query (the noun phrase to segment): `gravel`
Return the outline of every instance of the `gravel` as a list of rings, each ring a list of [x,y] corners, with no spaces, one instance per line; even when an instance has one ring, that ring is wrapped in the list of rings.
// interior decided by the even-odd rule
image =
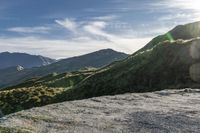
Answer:
[[[0,119],[0,127],[16,129],[15,132],[18,129],[30,132],[43,133],[90,133],[160,133],[200,133],[200,89],[185,89],[183,90],[166,90],[157,92],[147,93],[137,93],[127,94],[112,96],[106,96],[94,98],[83,100],[66,102],[55,104],[23,111],[13,114],[4,117]]]

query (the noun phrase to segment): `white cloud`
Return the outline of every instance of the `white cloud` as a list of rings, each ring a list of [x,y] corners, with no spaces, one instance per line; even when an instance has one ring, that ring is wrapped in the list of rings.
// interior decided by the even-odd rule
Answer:
[[[160,1],[155,3],[153,3],[154,10],[155,9],[168,12],[170,14],[165,16],[164,16],[159,19],[165,21],[172,20],[174,20],[173,21],[182,19],[182,22],[196,21],[200,19],[200,1],[198,0],[191,0],[193,1],[185,0],[162,0],[164,1]]]
[[[62,40],[54,39],[49,39],[33,37],[19,37],[15,38],[11,37],[5,38],[0,38],[0,48],[1,46],[0,52],[6,51],[15,52],[24,52],[32,54],[39,54],[53,58],[65,58],[79,55],[84,54],[98,50],[107,48],[111,48],[118,51],[125,52],[131,54],[141,48],[151,40],[151,38],[145,37],[137,38],[133,35],[131,36],[132,32],[123,33],[119,34],[109,33],[106,29],[109,24],[106,20],[94,20],[82,21],[76,22],[75,19],[67,19],[60,20],[55,20],[57,24],[62,26],[63,28],[68,30],[72,32],[72,34],[77,34],[70,39],[64,38]],[[19,31],[24,31],[20,29],[16,29]],[[125,36],[128,34],[130,36]]]
[[[185,0],[164,0],[159,2],[158,1],[158,6],[164,6],[169,8],[182,9],[187,10],[200,11],[200,1],[198,0],[191,0],[193,1]]]
[[[159,29],[159,25],[162,27],[165,27],[170,29],[178,25],[182,25],[193,22],[198,21],[200,21],[200,0],[191,0],[193,1],[185,0],[159,0],[161,1],[154,2],[150,4],[152,11],[151,13],[156,14],[159,12],[162,15],[157,15],[155,18],[157,21],[154,23],[158,25],[156,28]]]
[[[192,14],[181,13],[177,13],[179,14],[172,14],[160,17],[158,20],[161,21],[168,21],[176,19],[187,19],[192,16],[190,15]]]
[[[106,27],[107,23],[103,21],[93,21],[95,22],[90,22],[87,24],[83,26],[83,30],[91,34],[96,35],[103,36],[107,36],[107,33],[106,33],[102,30]]]
[[[42,55],[53,58],[58,58],[56,59],[71,57],[88,53],[93,52],[97,50],[108,48],[111,48],[115,50],[125,52],[131,54],[137,50],[145,45],[150,39],[151,38],[131,39],[119,39],[115,41],[120,41],[117,43],[100,40],[97,40],[87,37],[74,38],[73,40],[54,40],[44,39],[32,37],[27,37],[21,38],[23,37],[20,38],[0,38],[0,48],[1,46],[0,52],[6,51],[15,52],[22,52],[39,55]]]
[[[55,20],[56,23],[62,26],[70,31],[75,32],[76,32],[78,25],[73,19],[65,18],[67,19],[61,20]]]
[[[91,34],[103,37],[105,40],[121,49],[123,51],[125,51],[129,53],[132,53],[141,48],[149,41],[150,41],[151,38],[147,37],[139,38],[134,38],[136,37],[130,32],[122,33],[118,35],[113,34],[109,33],[104,30],[108,24],[106,22],[100,21],[94,21],[89,23],[83,27],[85,31]],[[125,36],[128,34],[130,36]],[[132,34],[132,36],[130,35]]]
[[[119,17],[115,15],[108,15],[106,16],[102,16],[91,18],[95,20],[106,21],[114,20],[115,19]]]
[[[9,28],[6,30],[12,32],[25,33],[48,33],[50,29],[49,27],[40,26],[38,27],[15,27]]]

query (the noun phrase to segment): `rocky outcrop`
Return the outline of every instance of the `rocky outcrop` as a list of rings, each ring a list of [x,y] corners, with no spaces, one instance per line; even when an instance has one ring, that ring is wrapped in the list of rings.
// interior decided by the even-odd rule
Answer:
[[[18,65],[17,67],[17,71],[21,71],[24,70],[23,66]]]
[[[168,90],[160,91],[152,93],[137,93],[120,95],[112,96],[107,96],[101,97],[78,101],[73,101],[50,105],[44,107],[38,108],[34,108],[29,110],[23,111],[4,117],[0,121],[0,130],[13,131],[22,131],[42,133],[44,132],[55,133],[55,132],[60,133],[68,132],[85,133],[93,132],[94,133],[109,133],[113,132],[118,133],[130,133],[128,132],[142,133],[146,132],[151,133],[159,132],[166,133],[171,132],[169,133],[184,132],[182,133],[192,132],[196,133],[200,131],[200,104],[200,90],[195,89],[195,90],[188,89],[184,90]]]

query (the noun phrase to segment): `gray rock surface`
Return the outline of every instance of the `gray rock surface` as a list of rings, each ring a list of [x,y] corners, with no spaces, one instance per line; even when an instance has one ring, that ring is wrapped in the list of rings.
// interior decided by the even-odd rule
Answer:
[[[20,112],[6,116],[0,119],[0,127],[8,128],[17,129],[40,133],[48,132],[51,133],[111,133],[158,133],[200,133],[200,90],[198,89],[193,90],[187,89],[185,90],[166,90],[157,92],[149,93],[137,93],[120,95],[112,96],[107,96],[77,101],[65,102],[32,109]]]

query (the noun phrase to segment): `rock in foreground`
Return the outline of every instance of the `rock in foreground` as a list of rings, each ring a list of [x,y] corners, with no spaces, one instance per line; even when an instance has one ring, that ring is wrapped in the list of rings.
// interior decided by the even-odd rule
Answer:
[[[79,133],[108,133],[113,132],[118,133],[127,133],[131,132],[140,133],[149,132],[156,133],[163,132],[161,133],[178,132],[186,133],[191,132],[200,132],[200,90],[196,89],[197,90],[167,90],[151,93],[138,93],[128,94],[113,96],[107,96],[95,98],[84,100],[67,102],[45,106],[46,107],[36,108],[20,112],[7,116],[3,117],[0,121],[0,131],[8,131],[15,132],[20,131],[35,132],[39,133],[48,132],[53,133],[57,132],[64,133],[74,133],[72,132]]]

